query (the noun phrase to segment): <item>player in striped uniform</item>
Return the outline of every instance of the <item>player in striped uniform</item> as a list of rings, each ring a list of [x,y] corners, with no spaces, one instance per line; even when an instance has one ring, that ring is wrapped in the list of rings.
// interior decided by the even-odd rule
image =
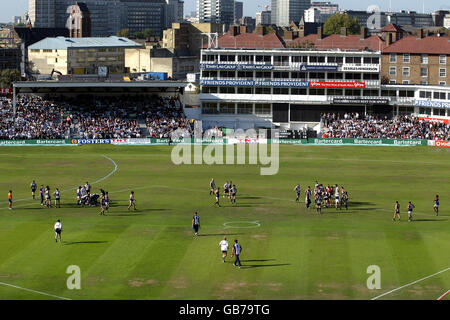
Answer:
[[[393,221],[396,221],[396,217],[398,216],[398,221],[400,221],[400,205],[398,201],[397,200],[394,206],[394,212]]]
[[[312,193],[311,188],[309,185],[307,189],[305,192],[305,196],[306,208],[309,209],[310,207],[311,201],[311,197]]]
[[[210,189],[210,195],[214,194],[215,187],[215,183],[214,178],[212,178],[209,185]]]
[[[411,222],[412,220],[413,209],[416,207],[412,204],[411,200],[408,204],[408,221]]]
[[[234,266],[239,266],[240,269],[242,265],[241,266],[240,258],[239,258],[242,251],[242,246],[239,244],[237,239],[236,239],[234,244],[233,245],[233,250],[232,255],[231,257],[235,256]]]
[[[294,191],[296,192],[296,202],[299,203],[299,197],[301,192],[301,188],[299,184],[298,184],[294,187]]]
[[[58,208],[56,207],[60,208],[60,192],[58,188],[56,188],[54,193],[55,197],[55,208]]]
[[[237,204],[236,203],[236,197],[237,189],[235,185],[234,184],[231,188],[230,193],[230,199],[231,203]]]
[[[433,207],[437,217],[439,213],[439,195],[436,195],[434,201],[434,207]]]
[[[37,186],[34,180],[33,180],[30,186],[31,188],[31,189],[33,200],[35,200],[35,192],[37,188]]]
[[[130,195],[129,202],[128,210],[130,210],[131,207],[133,207],[135,211],[136,209],[135,202],[134,191],[131,191]]]
[[[215,196],[216,200],[214,204],[214,206],[218,205],[216,206],[221,207],[219,202],[220,198],[220,188],[216,188],[218,189],[215,192]]]
[[[200,227],[200,219],[197,212],[195,212],[192,221],[192,227],[196,236],[198,236],[198,232]]]

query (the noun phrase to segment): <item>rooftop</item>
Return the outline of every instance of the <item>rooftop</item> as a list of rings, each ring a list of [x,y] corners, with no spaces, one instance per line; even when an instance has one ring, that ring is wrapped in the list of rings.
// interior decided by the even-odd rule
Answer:
[[[384,53],[402,53],[425,54],[443,54],[447,55],[450,54],[450,38],[445,36],[429,36],[421,38],[414,36],[406,36],[399,40],[398,40],[383,50]]]
[[[62,50],[70,48],[115,48],[119,47],[124,48],[132,48],[141,47],[141,45],[133,41],[122,37],[112,36],[110,37],[98,37],[76,38],[57,37],[55,38],[46,38],[29,46],[29,49],[60,49]]]

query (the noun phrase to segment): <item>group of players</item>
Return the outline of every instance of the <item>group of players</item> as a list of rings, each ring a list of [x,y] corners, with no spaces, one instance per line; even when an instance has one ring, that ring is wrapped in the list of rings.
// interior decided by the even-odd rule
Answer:
[[[317,214],[321,214],[322,207],[327,208],[333,206],[333,199],[334,201],[334,205],[336,209],[342,210],[342,206],[348,211],[348,202],[349,198],[348,193],[342,185],[339,189],[338,183],[333,187],[332,185],[328,185],[325,187],[321,184],[316,181],[315,186],[312,192],[310,185],[305,191],[305,198],[306,208],[309,209],[311,208],[312,198],[313,196]],[[299,203],[300,202],[301,188],[299,183],[293,188],[296,193],[296,202]]]
[[[394,212],[393,221],[396,221],[397,216],[399,221],[401,220],[400,211],[400,204],[397,200],[394,205]],[[413,210],[415,206],[410,200],[408,203],[408,221],[411,222],[413,218]],[[437,217],[438,215],[439,217],[439,195],[435,195],[433,209]]]
[[[45,188],[42,184],[39,189],[40,199],[40,204],[41,206],[45,206],[48,208],[52,207],[52,201],[51,203],[52,194],[54,195],[55,196],[54,205],[55,208],[60,208],[61,206],[61,193],[59,189],[55,187],[55,192],[51,193],[50,187],[47,185]],[[33,200],[35,200],[35,194],[37,190],[37,185],[34,179],[30,185],[30,186],[32,193]]]
[[[237,189],[235,183],[234,185],[230,179],[229,183],[227,180],[224,186],[224,191],[223,196],[224,198],[228,198],[232,204],[236,204],[236,197]],[[216,187],[215,181],[213,177],[209,184],[210,195],[215,195],[215,199],[216,199],[213,205],[216,206],[221,207],[220,202],[220,187]]]

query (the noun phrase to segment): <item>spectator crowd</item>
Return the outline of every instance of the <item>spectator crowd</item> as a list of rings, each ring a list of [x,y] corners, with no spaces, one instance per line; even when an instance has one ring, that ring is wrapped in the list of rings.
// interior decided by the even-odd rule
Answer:
[[[46,100],[38,96],[22,95],[17,98],[17,108],[14,116],[13,101],[5,97],[0,97],[0,140],[39,139],[56,139],[76,137],[88,139],[139,138],[148,136],[158,138],[166,138],[178,128],[192,132],[191,123],[186,119],[179,101],[172,97],[134,97],[90,99],[84,98],[57,100]]]
[[[321,121],[324,126],[323,132],[326,137],[331,138],[364,138],[387,139],[416,139],[439,140],[450,140],[450,124],[447,124],[435,121],[422,120],[414,116],[408,115],[400,115],[390,118],[387,116],[361,115],[357,113],[346,113],[342,115],[331,113],[321,115]]]

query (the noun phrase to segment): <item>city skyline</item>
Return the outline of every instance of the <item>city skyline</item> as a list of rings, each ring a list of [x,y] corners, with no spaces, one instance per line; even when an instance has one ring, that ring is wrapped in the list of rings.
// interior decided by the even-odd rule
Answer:
[[[442,9],[446,9],[450,10],[450,4],[445,0],[430,0],[426,1],[418,0],[397,0],[393,1],[385,0],[380,1],[368,0],[359,0],[355,6],[355,0],[336,0],[331,3],[337,3],[341,9],[366,10],[369,5],[377,5],[384,11],[388,10],[391,1],[393,11],[408,10],[413,11],[422,12],[424,7],[426,13],[430,13]],[[12,2],[8,0],[0,0],[0,4],[4,4],[3,9],[0,13],[0,22],[6,23],[11,21],[13,16],[20,16],[28,10],[28,0],[16,0]],[[270,4],[272,0],[244,0],[244,16],[255,16],[255,12],[263,10],[262,8],[258,8],[258,5],[264,6],[266,4]],[[196,6],[197,0],[184,0],[184,9],[185,15],[189,15],[191,12],[196,10]]]

